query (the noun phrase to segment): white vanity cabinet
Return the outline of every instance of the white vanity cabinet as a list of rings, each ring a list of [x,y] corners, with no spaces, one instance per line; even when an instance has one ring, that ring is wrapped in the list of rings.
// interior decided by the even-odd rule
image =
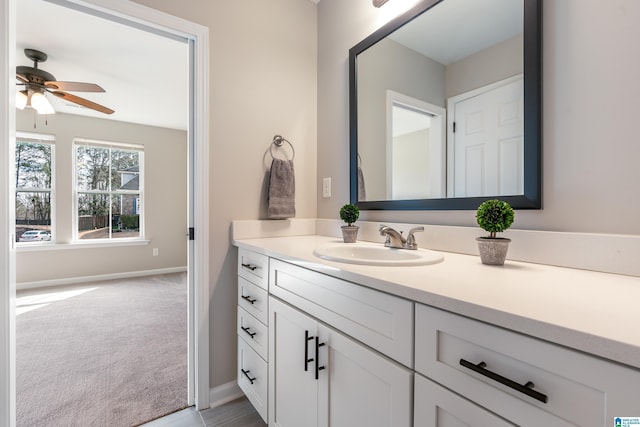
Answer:
[[[268,420],[268,370],[267,366],[268,352],[268,257],[263,255],[242,249],[238,250],[238,306],[237,310],[238,358],[238,372],[237,381],[239,386],[264,420]]]
[[[481,407],[416,373],[414,393],[415,403],[414,409],[415,413],[414,426],[419,427],[466,427],[470,426],[485,427],[506,427],[514,425]]]
[[[326,426],[411,427],[412,386],[413,376],[411,368],[412,358],[413,303],[409,301],[275,259],[271,259],[269,285],[269,413],[270,425],[285,427]]]
[[[269,303],[270,340],[269,371],[269,425],[283,427],[330,426],[369,427],[410,427],[411,423],[412,372],[408,369],[327,326],[272,296]]]
[[[460,409],[461,420],[470,413],[466,409],[481,412],[482,408],[518,426],[564,426],[599,427],[613,424],[614,417],[629,416],[640,413],[640,371],[619,365],[569,349],[425,305],[416,304],[415,369],[423,378],[416,373],[415,426],[433,426],[433,414],[442,412],[455,415],[452,402],[441,397],[447,392],[429,380],[436,382],[467,400],[465,409]],[[478,422],[470,424],[491,426],[499,424]]]
[[[327,241],[316,236],[292,240],[256,239],[239,246],[238,276],[238,383],[269,426],[292,427],[321,426],[447,427],[456,426],[493,427],[513,426],[550,427],[566,426],[599,427],[612,425],[615,417],[640,417],[640,369],[563,346],[563,330],[554,323],[527,317],[527,306],[521,303],[512,314],[476,303],[485,319],[518,319],[510,330],[464,316],[464,304],[448,301],[450,312],[428,305],[442,303],[436,287],[429,287],[429,280],[442,280],[445,275],[425,276],[425,289],[415,287],[415,276],[402,278],[417,271],[398,270],[397,282],[389,287],[375,276],[380,270],[339,271],[331,265],[297,255]],[[582,340],[579,347],[625,359],[635,347],[618,346],[611,333],[605,341],[591,329],[567,329],[567,338],[594,339],[594,344]],[[559,283],[575,273],[547,268],[534,270],[541,277]],[[519,270],[488,269],[483,284],[487,287],[492,274],[508,274],[516,281]],[[550,324],[549,333],[537,332],[539,337],[555,341],[557,345],[513,330],[538,330]],[[452,255],[451,265],[476,266],[478,260]],[[609,342],[616,351],[602,351]],[[272,257],[244,249],[262,250]]]

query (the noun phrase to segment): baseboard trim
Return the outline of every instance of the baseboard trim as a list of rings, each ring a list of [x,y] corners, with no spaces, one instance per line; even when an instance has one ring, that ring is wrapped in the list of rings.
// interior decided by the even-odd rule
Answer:
[[[159,269],[115,273],[89,276],[85,276],[46,280],[40,281],[16,283],[16,290],[21,290],[48,287],[69,285],[109,280],[148,276],[155,275],[184,272],[188,271],[186,266],[181,267],[175,267]]]
[[[211,408],[217,407],[234,400],[243,396],[243,393],[237,384],[235,380],[210,389],[210,393],[209,398]]]

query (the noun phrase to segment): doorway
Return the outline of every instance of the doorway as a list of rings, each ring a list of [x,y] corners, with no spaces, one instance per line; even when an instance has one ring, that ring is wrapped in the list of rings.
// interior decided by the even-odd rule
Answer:
[[[204,27],[175,18],[146,7],[129,2],[95,1],[90,4],[79,0],[53,2],[77,10],[96,15],[157,34],[161,33],[184,38],[189,47],[189,138],[190,204],[188,226],[197,230],[196,239],[189,242],[189,299],[188,303],[189,345],[189,402],[201,410],[209,406],[208,369],[208,225],[208,30]],[[4,385],[0,392],[0,424],[11,426],[15,425],[15,246],[14,226],[15,222],[15,209],[10,178],[5,175],[0,178],[0,203],[2,215],[2,224],[11,226],[0,229],[0,241],[11,242],[10,246],[0,248],[0,261],[3,265],[0,275],[1,288],[0,303],[0,384]],[[0,35],[0,54],[3,64],[0,74],[7,81],[13,82],[15,70],[16,16],[16,0],[0,0],[4,31]],[[1,113],[0,132],[7,143],[0,148],[0,163],[11,165],[14,160],[13,147],[15,143],[15,88],[3,86],[0,90],[0,102],[10,107]]]

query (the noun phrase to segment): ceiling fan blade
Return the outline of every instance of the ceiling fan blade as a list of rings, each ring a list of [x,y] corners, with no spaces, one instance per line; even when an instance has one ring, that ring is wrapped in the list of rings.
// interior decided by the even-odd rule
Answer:
[[[48,81],[44,83],[46,88],[56,90],[70,91],[81,92],[106,92],[103,88],[96,84],[90,83],[77,82],[55,81]]]
[[[16,74],[16,79],[19,80],[24,83],[29,83],[29,80],[24,76],[20,74]]]
[[[77,104],[106,114],[111,114],[115,111],[106,107],[83,98],[65,92],[55,91],[50,91],[50,93],[57,97]]]

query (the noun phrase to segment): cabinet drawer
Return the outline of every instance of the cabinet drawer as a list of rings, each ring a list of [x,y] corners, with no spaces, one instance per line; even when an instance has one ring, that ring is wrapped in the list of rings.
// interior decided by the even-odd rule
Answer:
[[[461,426],[514,427],[514,425],[452,392],[425,378],[416,373],[415,378],[414,398],[414,427],[430,427]]]
[[[597,426],[608,425],[605,421],[626,413],[637,413],[640,408],[629,396],[640,396],[640,372],[530,337],[416,303],[415,366],[417,371],[521,426],[559,426],[564,425]],[[546,396],[548,400],[544,403],[516,388],[529,382],[533,384],[530,388]],[[544,414],[555,416],[549,419]]]
[[[238,384],[249,400],[266,423],[267,421],[267,407],[268,373],[267,364],[258,354],[241,339],[238,339]]]
[[[240,307],[237,308],[237,332],[240,337],[260,355],[263,359],[267,360],[268,338],[268,330],[266,326],[246,311]]]
[[[413,359],[412,349],[413,313],[413,302],[400,298],[277,260],[270,259],[270,292],[313,316],[407,366],[411,368]]]
[[[267,291],[248,281],[241,277],[238,277],[238,305],[244,309],[267,326],[268,323],[268,296]]]
[[[260,254],[240,248],[238,250],[238,275],[266,290],[268,289],[268,258],[266,255]]]

